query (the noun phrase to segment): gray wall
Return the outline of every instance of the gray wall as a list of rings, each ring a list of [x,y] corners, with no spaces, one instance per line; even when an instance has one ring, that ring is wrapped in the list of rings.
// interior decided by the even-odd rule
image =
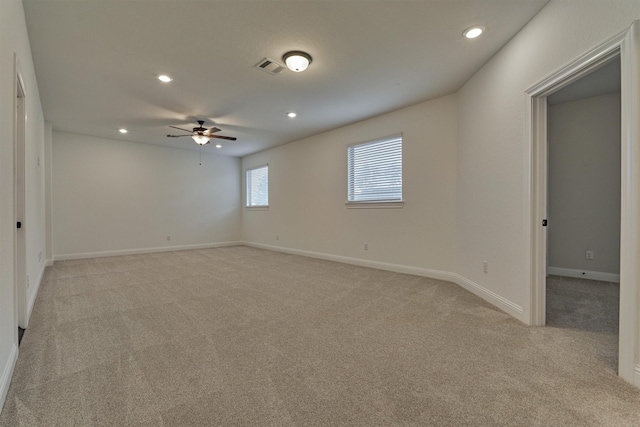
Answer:
[[[618,274],[620,262],[620,194],[621,100],[619,92],[561,104],[549,106],[548,116],[549,166],[549,243],[549,267],[573,269]],[[585,250],[593,250],[594,260],[586,260]]]

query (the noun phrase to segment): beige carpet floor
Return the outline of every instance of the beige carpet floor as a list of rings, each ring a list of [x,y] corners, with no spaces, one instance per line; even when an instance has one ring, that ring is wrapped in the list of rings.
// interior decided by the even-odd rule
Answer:
[[[610,366],[610,334],[577,328],[527,327],[452,283],[244,247],[225,248],[59,262],[47,270],[20,353],[7,400],[0,417],[1,426],[216,426],[447,425],[640,426],[640,392],[620,380]]]

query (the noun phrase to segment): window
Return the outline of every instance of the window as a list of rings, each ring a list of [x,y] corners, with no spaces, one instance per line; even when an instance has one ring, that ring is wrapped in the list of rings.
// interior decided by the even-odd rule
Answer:
[[[347,204],[354,203],[402,202],[402,135],[395,136],[354,145],[348,147],[348,195]]]
[[[268,207],[268,165],[264,166],[246,171],[246,207]]]

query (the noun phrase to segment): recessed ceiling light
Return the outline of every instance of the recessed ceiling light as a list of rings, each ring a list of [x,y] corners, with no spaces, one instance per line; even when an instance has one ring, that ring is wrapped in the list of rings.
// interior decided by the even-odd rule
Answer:
[[[290,118],[294,118],[298,115],[294,112],[288,112],[287,115]]]
[[[215,146],[216,148],[220,148],[223,146],[220,144],[216,144]]]
[[[119,131],[121,134],[125,134],[129,132],[127,131],[129,130],[123,128],[119,129]]]
[[[159,75],[158,78],[161,81],[165,83],[168,83],[172,81],[173,80],[170,76],[166,75]]]
[[[477,26],[466,29],[463,33],[463,36],[469,39],[471,39],[475,38],[479,36],[483,33],[485,28],[481,26]]]

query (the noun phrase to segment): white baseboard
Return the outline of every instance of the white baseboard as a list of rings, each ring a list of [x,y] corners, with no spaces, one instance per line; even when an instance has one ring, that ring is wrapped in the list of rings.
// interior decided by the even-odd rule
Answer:
[[[526,324],[527,320],[524,315],[524,308],[484,287],[458,274],[455,274],[456,279],[452,281],[472,293],[473,293],[498,308],[517,319]]]
[[[49,259],[45,260],[45,266],[48,267],[53,266],[54,261],[52,260],[54,259]]]
[[[495,306],[510,315],[525,323],[524,316],[524,311],[522,307],[508,300],[472,281],[458,274],[445,271],[403,265],[369,260],[316,252],[257,243],[247,242],[243,242],[244,245],[259,248],[315,258],[339,262],[389,271],[426,277],[452,282],[460,286]]]
[[[635,387],[640,388],[640,365],[636,365],[634,371],[633,385],[635,385]]]
[[[560,276],[567,277],[580,278],[608,282],[616,283],[620,283],[620,274],[601,272],[566,268],[554,267],[547,267],[547,274]]]
[[[28,326],[31,315],[43,278],[44,278],[45,266],[42,266],[37,279],[34,286],[29,289],[27,305],[27,315],[26,324],[22,327],[26,329]]]
[[[220,247],[233,246],[241,245],[244,243],[237,241],[233,242],[223,242],[203,244],[189,245],[173,246],[149,248],[145,248],[121,250],[107,251],[92,252],[69,254],[54,255],[54,261],[72,260],[81,259],[104,257],[140,254],[163,252],[169,252],[185,250],[204,249]]]
[[[0,377],[0,412],[4,405],[7,395],[11,381],[15,366],[18,356],[18,348],[17,343],[14,343],[11,350],[9,357],[5,364],[4,368]]]
[[[437,279],[449,281],[454,281],[454,274],[445,271],[435,270],[390,263],[375,261],[317,252],[283,247],[264,244],[249,242],[243,242],[244,245],[269,250],[320,259],[373,268],[395,272],[427,277]]]

